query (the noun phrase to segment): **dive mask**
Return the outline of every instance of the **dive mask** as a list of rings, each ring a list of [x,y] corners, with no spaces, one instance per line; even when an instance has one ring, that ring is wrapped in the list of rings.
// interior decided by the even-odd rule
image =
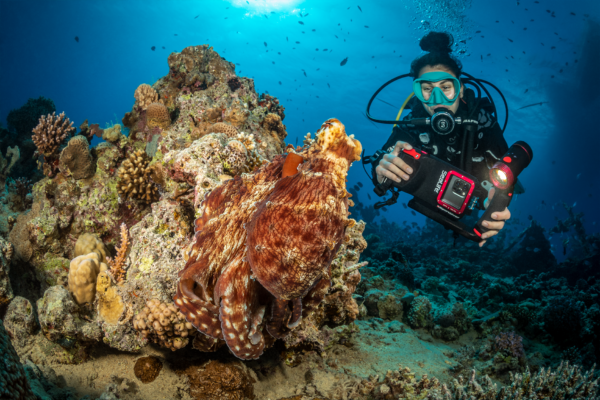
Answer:
[[[432,107],[441,105],[446,106],[451,106],[459,96],[461,87],[460,80],[447,72],[438,71],[434,72],[430,72],[423,74],[420,78],[413,80],[413,90],[416,97],[425,104]],[[423,95],[422,82],[436,82],[446,80],[452,81],[455,91],[454,90],[455,96],[451,99],[447,98],[443,91],[438,87],[434,87],[427,101]]]

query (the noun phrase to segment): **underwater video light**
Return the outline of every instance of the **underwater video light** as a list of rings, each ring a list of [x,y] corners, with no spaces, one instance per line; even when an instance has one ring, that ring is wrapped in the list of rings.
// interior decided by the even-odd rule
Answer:
[[[501,161],[496,162],[490,170],[490,178],[495,187],[501,189],[505,189],[513,185],[516,178],[529,164],[531,161],[533,154],[532,150],[528,144],[522,141],[518,141],[510,147],[508,151],[504,156]]]

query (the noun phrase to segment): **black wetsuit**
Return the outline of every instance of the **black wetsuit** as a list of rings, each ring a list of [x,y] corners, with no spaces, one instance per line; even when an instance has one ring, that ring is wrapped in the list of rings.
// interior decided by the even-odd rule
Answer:
[[[478,128],[475,134],[471,168],[468,172],[477,177],[480,183],[480,189],[486,192],[493,186],[489,183],[489,169],[508,151],[508,146],[503,136],[502,130],[495,118],[491,114],[492,108],[488,98],[482,98],[479,107],[479,111],[473,114],[473,118],[478,120]],[[461,126],[457,126],[451,134],[442,136],[434,132],[429,126],[417,127],[409,127],[405,125],[394,127],[391,135],[382,148],[383,152],[388,153],[393,150],[397,141],[407,142],[414,147],[420,148],[451,164],[457,168],[461,168],[460,162],[463,137],[463,130]],[[460,101],[455,117],[467,118],[470,108],[477,106],[474,93],[471,89],[465,89],[464,96]],[[431,117],[419,99],[413,97],[406,107],[412,111],[402,120]],[[372,163],[372,174],[374,186],[378,184],[375,170],[384,154],[380,154]],[[482,208],[483,197],[478,203],[479,208]]]

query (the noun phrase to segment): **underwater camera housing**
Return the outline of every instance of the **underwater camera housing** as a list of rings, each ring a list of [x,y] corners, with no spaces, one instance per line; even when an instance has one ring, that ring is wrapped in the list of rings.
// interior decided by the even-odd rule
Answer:
[[[376,203],[375,208],[395,203],[400,190],[414,196],[408,203],[409,207],[472,241],[481,242],[481,235],[489,230],[482,225],[483,221],[490,220],[493,212],[502,211],[509,205],[513,195],[514,185],[518,176],[531,162],[533,153],[529,145],[521,140],[512,145],[500,161],[496,162],[490,170],[490,179],[494,185],[496,191],[486,210],[473,228],[468,227],[459,220],[466,215],[470,215],[478,200],[488,193],[480,188],[477,178],[436,157],[416,148],[409,150],[404,149],[398,156],[414,170],[408,181],[395,182],[386,178],[383,182],[375,187],[374,192],[379,196],[383,196],[392,188],[399,189],[385,202]]]

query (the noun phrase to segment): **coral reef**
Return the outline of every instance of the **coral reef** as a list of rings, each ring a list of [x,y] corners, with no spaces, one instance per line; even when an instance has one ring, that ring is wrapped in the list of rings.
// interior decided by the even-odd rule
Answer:
[[[217,361],[209,361],[206,365],[201,368],[190,366],[181,372],[189,377],[191,395],[198,400],[210,400],[215,399],[234,400],[255,399],[254,390],[252,384],[254,380],[242,363],[224,363]]]
[[[69,290],[78,304],[91,303],[94,301],[96,292],[96,284],[99,273],[106,271],[108,267],[101,259],[96,252],[92,252],[85,255],[75,257],[70,263],[68,279],[68,284]]]
[[[109,271],[114,279],[118,284],[122,283],[125,278],[125,263],[128,249],[130,245],[129,234],[126,225],[123,223],[120,228],[120,233],[121,237],[120,246],[116,248],[117,254],[114,260],[107,256],[107,263],[111,269]]]
[[[144,203],[148,204],[158,199],[158,190],[155,183],[151,179],[152,171],[149,165],[149,159],[145,152],[138,150],[129,155],[128,159],[125,160],[118,172],[119,179],[118,183],[118,191],[120,196],[136,199]]]
[[[27,400],[35,400],[37,399],[32,390],[23,367],[20,362],[19,358],[5,330],[4,326],[0,322],[0,351],[2,355],[0,358],[0,397],[8,399]]]
[[[93,176],[95,172],[95,164],[92,156],[89,150],[89,144],[87,139],[81,135],[77,135],[70,139],[66,147],[61,151],[59,160],[61,172],[66,176],[71,176],[76,180],[89,178]]]
[[[166,304],[154,299],[146,302],[146,307],[138,314],[133,318],[133,328],[141,332],[143,336],[151,341],[174,351],[184,347],[189,343],[189,338],[196,332],[191,323],[186,321],[185,316],[172,304]]]
[[[146,110],[149,105],[158,101],[158,94],[150,85],[146,84],[140,84],[134,93],[134,96],[136,100],[136,106],[142,110]]]
[[[317,134],[317,139],[312,146],[300,154],[305,161],[287,177],[285,164],[289,158],[298,166],[299,160],[280,156],[252,176],[230,180],[212,192],[201,205],[202,215],[195,223],[195,242],[191,248],[186,266],[181,272],[175,302],[186,317],[201,333],[216,339],[224,339],[233,353],[241,359],[256,358],[262,354],[266,341],[261,330],[263,318],[267,314],[266,329],[270,337],[283,338],[300,323],[300,319],[314,309],[321,301],[330,283],[329,266],[340,246],[348,220],[345,177],[352,162],[359,159],[360,143],[346,134],[343,125],[333,118],[325,122]],[[257,279],[253,283],[249,278],[250,274]],[[238,245],[229,247],[231,240]]]
[[[167,107],[163,104],[158,102],[153,102],[147,106],[146,111],[146,123],[149,128],[157,128],[166,129],[169,125],[171,121]]]
[[[20,158],[13,168],[11,177],[24,177],[34,182],[44,177],[36,167],[36,160],[34,157],[36,147],[32,140],[32,132],[38,123],[41,116],[54,113],[56,109],[53,101],[44,97],[40,97],[36,99],[30,98],[22,107],[10,111],[7,117],[8,130],[0,129],[0,135],[2,138],[0,145],[0,153],[5,154],[9,147],[19,147],[21,154]]]
[[[163,365],[161,361],[155,357],[151,356],[142,357],[136,361],[134,369],[135,376],[143,383],[150,383],[154,381],[159,375]]]
[[[56,175],[58,168],[58,151],[63,142],[76,130],[73,126],[73,122],[66,118],[64,112],[58,115],[53,112],[51,115],[41,116],[38,124],[33,130],[32,140],[37,148],[37,152],[43,157],[44,164],[43,169],[46,176],[52,177]]]
[[[10,242],[7,241],[0,237],[0,312],[6,308],[14,296],[10,280],[9,278],[10,266],[13,254],[13,247]]]

